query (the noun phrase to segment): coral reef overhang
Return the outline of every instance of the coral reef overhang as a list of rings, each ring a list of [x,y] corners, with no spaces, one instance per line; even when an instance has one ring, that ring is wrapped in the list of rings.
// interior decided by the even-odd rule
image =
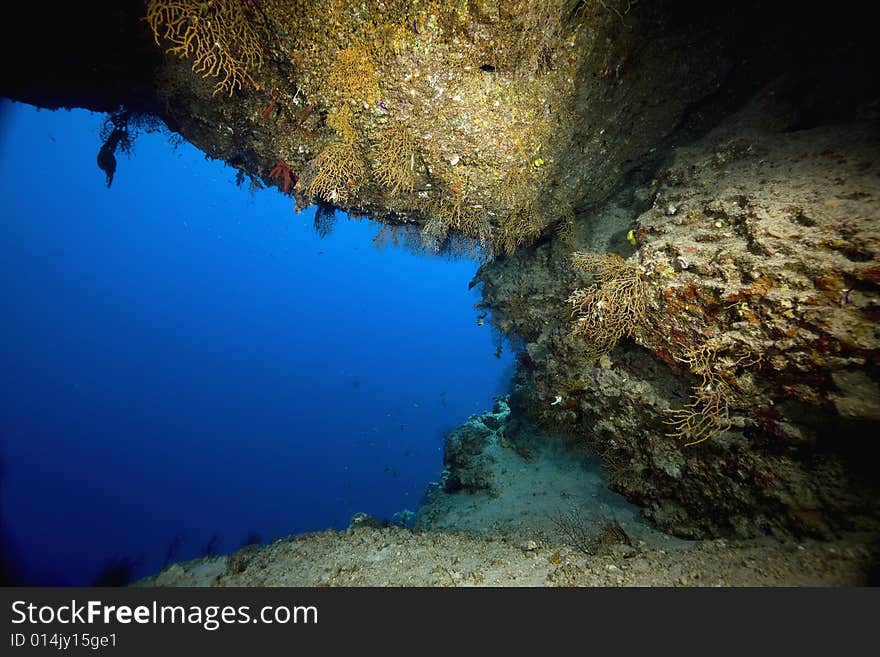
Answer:
[[[45,107],[76,107],[158,117],[205,153],[230,163],[253,185],[273,185],[301,206],[317,203],[385,221],[391,234],[418,232],[429,247],[442,248],[456,234],[474,239],[491,258],[477,276],[495,327],[522,345],[513,403],[522,413],[601,456],[613,488],[639,504],[655,523],[682,536],[755,535],[771,532],[822,535],[877,523],[876,431],[880,415],[878,332],[880,185],[880,82],[871,67],[871,22],[855,8],[843,11],[744,4],[615,1],[350,1],[308,2],[155,0],[114,5],[24,6],[17,20],[39,28],[25,53],[10,39],[1,45],[7,66],[0,94]],[[572,332],[571,293],[596,285],[570,264],[572,252],[617,253],[644,279],[644,321],[624,325],[613,349],[600,354]],[[596,310],[582,295],[579,310]]]

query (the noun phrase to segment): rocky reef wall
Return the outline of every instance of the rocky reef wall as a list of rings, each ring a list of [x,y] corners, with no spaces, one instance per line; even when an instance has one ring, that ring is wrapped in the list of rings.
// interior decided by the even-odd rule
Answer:
[[[601,291],[615,284],[616,269],[596,283],[572,265],[569,251],[554,243],[482,269],[486,307],[493,309],[499,329],[525,338],[520,364],[520,402],[545,423],[580,438],[604,459],[612,487],[643,506],[646,514],[664,528],[684,536],[731,535],[752,536],[770,532],[827,535],[837,530],[870,527],[877,519],[878,479],[872,468],[880,409],[878,381],[878,222],[880,218],[880,137],[874,103],[859,105],[851,122],[797,129],[798,108],[785,99],[790,80],[782,77],[758,92],[751,101],[697,141],[672,150],[653,178],[624,189],[594,216],[581,236],[581,249],[630,253],[625,269],[641,283],[633,291],[615,297]],[[640,304],[638,317],[613,348],[596,348],[596,334],[620,319],[616,307],[596,308],[602,304]],[[598,320],[589,333],[575,329],[586,313]],[[587,297],[565,298],[574,289],[583,290]]]
[[[241,183],[275,186],[302,207],[319,203],[417,231],[428,248],[441,249],[455,236],[471,237],[488,254],[511,253],[555,232],[572,233],[576,208],[600,201],[621,176],[637,165],[673,130],[690,104],[715,92],[735,62],[723,26],[738,14],[682,11],[678,3],[640,3],[627,0],[519,0],[515,2],[443,0],[333,0],[326,2],[153,0],[121,4],[113,13],[85,7],[58,15],[60,26],[48,21],[46,47],[0,86],[0,93],[54,107],[74,105],[156,115],[211,157],[222,159],[238,170]],[[79,28],[71,34],[72,14],[77,13]]]
[[[828,8],[747,2],[728,7],[723,3],[545,0],[327,0],[323,2],[154,0],[113,6],[23,7],[18,20],[42,28],[24,59],[10,39],[2,45],[4,60],[19,62],[0,83],[0,94],[47,107],[79,106],[113,114],[115,130],[158,118],[204,152],[237,168],[239,182],[276,188],[298,206],[332,207],[384,221],[389,239],[416,235],[429,250],[448,248],[462,235],[488,259],[477,277],[494,324],[519,350],[519,371],[513,386],[514,408],[602,457],[611,483],[660,526],[686,537],[796,532],[823,535],[876,522],[875,432],[880,418],[880,373],[878,369],[878,223],[880,219],[880,86],[872,64],[872,22],[855,7]]]

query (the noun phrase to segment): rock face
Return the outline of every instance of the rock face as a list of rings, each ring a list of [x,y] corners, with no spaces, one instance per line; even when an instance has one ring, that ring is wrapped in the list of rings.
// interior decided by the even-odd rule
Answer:
[[[300,205],[327,204],[419,231],[430,248],[448,246],[450,235],[475,239],[487,253],[509,253],[555,230],[572,231],[577,206],[598,200],[676,126],[689,104],[717,90],[732,61],[717,23],[730,18],[674,10],[678,3],[588,2],[565,0],[474,1],[333,0],[328,2],[153,0],[124,6],[115,16],[81,16],[86,33],[58,46],[58,58],[82,40],[94,48],[81,64],[82,87],[93,88],[88,71],[100,71],[133,118],[143,111],[158,115],[195,146],[239,169],[241,182],[276,186]],[[7,82],[0,92],[59,106],[24,75]],[[35,71],[47,85],[55,84],[80,105],[88,101],[53,75],[52,54]],[[101,60],[100,44],[107,44],[106,59],[124,63],[133,71],[128,90],[118,68]],[[154,67],[152,95],[144,90],[144,68]],[[112,38],[124,23],[132,48]],[[115,107],[95,90],[97,108]],[[77,80],[76,69],[63,77]],[[153,51],[142,51],[153,40]]]
[[[553,0],[473,1],[328,0],[324,2],[152,0],[119,4],[112,12],[80,5],[47,13],[35,3],[19,21],[41,26],[42,46],[0,81],[1,94],[49,107],[81,106],[113,114],[113,127],[129,135],[159,119],[208,154],[237,167],[239,182],[275,186],[299,205],[319,204],[317,226],[333,207],[385,221],[382,239],[419,238],[429,248],[481,248],[490,259],[477,276],[494,326],[521,346],[513,404],[552,431],[565,433],[603,458],[612,484],[662,527],[684,536],[792,532],[824,535],[839,528],[868,526],[877,518],[874,440],[868,438],[880,420],[878,332],[880,185],[880,82],[872,68],[873,23],[855,10],[771,9],[764,3],[705,3]],[[491,428],[462,426],[447,448],[451,487],[492,490],[476,473]],[[7,61],[21,61],[9,40],[2,45]],[[109,163],[116,145],[107,140],[101,152]]]
[[[684,548],[690,543],[658,531],[641,517],[639,509],[608,489],[598,459],[577,446],[568,445],[557,436],[545,433],[527,418],[512,412],[506,397],[497,400],[493,411],[472,417],[447,437],[443,472],[439,482],[430,485],[416,515],[414,528],[420,531],[460,531],[502,534],[521,541],[529,551],[537,548],[535,536],[555,537],[578,545],[580,549],[590,554],[611,549],[624,553],[631,540],[660,548]]]
[[[492,460],[491,449],[500,443],[503,438],[503,432],[498,432],[510,412],[506,401],[498,401],[492,413],[473,417],[455,429],[446,439],[444,445],[444,472],[441,482],[443,490],[448,493],[453,493],[463,490],[471,493],[484,490],[490,494],[497,494],[487,462]]]
[[[766,106],[770,87],[755,103],[690,148],[677,149],[656,181],[651,209],[637,218],[640,266],[648,273],[655,306],[651,326],[635,339],[673,367],[682,364],[699,376],[688,395],[697,406],[677,416],[676,431],[707,422],[719,430],[731,427],[730,442],[700,458],[685,448],[679,461],[682,480],[708,473],[717,488],[705,507],[729,509],[731,525],[740,533],[753,533],[782,523],[794,530],[818,532],[858,523],[859,514],[877,512],[870,470],[856,471],[857,461],[876,453],[871,436],[880,408],[878,387],[880,226],[880,132],[875,120],[793,131]],[[639,483],[630,488],[635,495],[652,488]]]
[[[608,466],[612,486],[643,505],[646,514],[667,529],[686,536],[730,534],[750,536],[771,531],[825,535],[839,529],[872,526],[877,518],[877,477],[867,465],[877,453],[872,435],[877,429],[880,288],[876,277],[880,244],[880,131],[875,120],[791,131],[792,109],[772,100],[771,87],[696,143],[677,149],[645,186],[632,189],[635,204],[651,204],[636,216],[630,238],[638,244],[628,263],[644,282],[639,292],[648,308],[642,320],[616,350],[596,358],[587,339],[572,335],[570,317],[541,325],[537,320],[564,306],[563,294],[575,287],[592,290],[566,272],[566,253],[549,245],[528,256],[483,269],[487,303],[496,314],[499,327],[527,337],[522,360],[523,398],[545,422],[586,438]],[[623,215],[614,200],[596,219],[613,222]],[[630,303],[624,298],[605,297],[608,303]],[[873,108],[865,106],[858,111],[868,119]],[[608,309],[602,318],[611,323],[615,315]],[[519,299],[538,299],[524,309]]]

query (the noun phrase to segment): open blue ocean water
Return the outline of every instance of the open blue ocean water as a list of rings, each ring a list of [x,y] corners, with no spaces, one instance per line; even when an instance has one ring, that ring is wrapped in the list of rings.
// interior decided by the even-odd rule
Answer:
[[[313,227],[314,209],[295,214],[292,199],[273,188],[252,192],[235,184],[235,171],[185,143],[172,146],[167,133],[140,133],[131,157],[122,156],[111,188],[96,163],[104,116],[79,110],[50,112],[4,101],[0,106],[0,373],[0,507],[3,545],[21,581],[36,584],[89,584],[114,557],[135,562],[135,577],[155,572],[167,562],[236,550],[245,541],[346,526],[356,511],[386,518],[403,509],[415,510],[426,485],[440,475],[444,434],[505,392],[513,365],[509,348],[497,356],[498,338],[476,321],[477,291],[467,289],[479,263],[417,254],[394,245],[379,250],[372,243],[379,224],[339,216],[330,235],[322,238]]]

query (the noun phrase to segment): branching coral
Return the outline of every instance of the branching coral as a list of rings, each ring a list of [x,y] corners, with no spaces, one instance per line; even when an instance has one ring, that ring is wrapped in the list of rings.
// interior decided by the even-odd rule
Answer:
[[[297,175],[284,160],[278,160],[274,167],[268,173],[268,178],[278,180],[284,193],[288,194],[291,188],[297,182]]]
[[[421,211],[428,219],[424,225],[422,232],[423,243],[429,250],[436,251],[447,242],[450,231],[479,241],[486,253],[492,253],[495,247],[492,228],[483,209],[466,202],[467,186],[467,176],[461,173],[456,173],[451,176],[451,181],[446,192],[422,201],[419,205]]]
[[[468,179],[467,172],[461,167],[455,167],[441,174],[442,187],[434,193],[426,195],[418,203],[419,209],[426,218],[422,231],[422,243],[430,251],[438,251],[446,240],[451,230],[467,234],[464,225],[465,213],[468,208],[464,201],[467,190]]]
[[[642,271],[614,254],[598,254],[578,252],[572,255],[575,268],[593,275],[596,281],[592,286],[575,290],[568,300],[577,319],[573,333],[587,339],[587,358],[597,358],[611,350],[619,339],[625,335],[632,336],[637,328],[648,328],[648,284]],[[722,367],[718,354],[724,349],[716,343],[702,343],[697,346],[687,347],[679,345],[682,355],[675,358],[687,365],[689,370],[700,377],[700,383],[693,388],[692,401],[682,408],[670,410],[666,423],[672,427],[668,436],[685,440],[685,447],[704,442],[731,426],[730,405],[735,396],[736,382],[731,373],[724,370],[755,365],[762,359],[752,354],[728,355]]]
[[[515,67],[519,74],[533,76],[542,65],[546,66],[550,54],[556,49],[564,35],[565,21],[567,15],[565,0],[518,0],[504,5],[502,11],[506,14],[505,18],[510,22],[509,43],[506,48],[502,47],[498,55],[508,66]]]
[[[415,161],[416,153],[415,142],[409,130],[402,124],[398,122],[393,122],[383,132],[377,144],[377,151],[378,157],[373,169],[376,180],[390,190],[390,196],[395,196],[401,192],[408,193],[413,191],[415,177]]]
[[[693,388],[693,400],[682,408],[669,411],[669,418],[665,423],[674,427],[669,436],[686,440],[685,446],[691,446],[708,440],[731,426],[730,413],[730,403],[734,394],[734,388],[725,380],[718,362],[717,355],[720,349],[717,345],[706,344],[689,350],[679,360],[687,364],[689,369],[700,377],[700,383]],[[760,357],[747,354],[736,358],[732,365],[748,367],[760,362]]]
[[[327,82],[329,88],[334,90],[344,98],[354,100],[359,104],[363,103],[372,104],[379,100],[379,89],[375,67],[366,48],[358,45],[340,50],[329,70]]]
[[[540,214],[534,201],[529,201],[521,205],[515,206],[503,217],[496,232],[495,245],[497,250],[509,255],[513,253],[519,246],[532,243],[540,236],[542,227]]]
[[[307,191],[310,196],[320,198],[330,203],[345,204],[352,195],[357,195],[359,183],[365,176],[366,168],[362,159],[357,152],[354,144],[342,141],[332,143],[323,149],[315,161],[315,174],[308,186]]]
[[[348,105],[344,104],[338,108],[334,108],[328,113],[327,120],[327,125],[333,129],[341,140],[346,143],[352,144],[358,140],[358,134],[353,125],[354,114]]]
[[[220,78],[213,93],[226,93],[230,96],[246,82],[253,82],[249,72],[262,66],[262,43],[261,36],[253,17],[247,14],[245,3],[234,0],[213,0],[209,2],[199,2],[195,0],[151,0],[148,5],[146,19],[152,29],[156,43],[160,44],[161,38],[173,45],[167,51],[181,58],[193,57],[192,70],[204,77],[210,76]]]
[[[532,163],[521,146],[519,139],[511,139],[513,144],[524,161],[508,169],[500,180],[497,195],[501,210],[496,233],[496,250],[510,255],[520,246],[532,243],[539,237],[545,225],[544,217],[545,213],[552,214],[556,207],[549,207],[544,204],[551,199],[542,196],[536,187],[538,176]]]
[[[592,274],[596,280],[592,286],[575,290],[568,300],[577,319],[573,333],[586,339],[588,345],[587,358],[596,358],[611,350],[619,339],[625,335],[632,335],[638,327],[646,328],[648,320],[648,284],[642,271],[614,254],[598,254],[578,252],[572,255],[575,268]],[[731,426],[730,405],[735,393],[733,376],[722,369],[718,355],[722,348],[715,343],[703,343],[697,346],[680,348],[683,355],[676,359],[687,364],[689,370],[700,377],[700,383],[693,388],[692,401],[682,408],[669,411],[669,418],[664,422],[673,428],[668,436],[686,440],[685,447],[706,441]],[[732,368],[753,366],[760,361],[760,356],[747,354],[727,357],[725,365]]]
[[[319,154],[313,163],[314,174],[307,188],[307,194],[330,203],[345,204],[352,195],[357,195],[359,187],[366,175],[366,167],[357,145],[357,134],[351,124],[352,112],[346,105],[341,110],[330,113],[327,123],[337,132],[339,140],[329,144]]]
[[[575,268],[587,273],[591,273],[596,281],[592,286],[575,290],[568,300],[572,308],[572,316],[577,317],[573,333],[588,341],[588,358],[597,358],[611,350],[619,339],[625,335],[632,335],[636,327],[644,325],[647,317],[648,291],[644,275],[638,267],[630,264],[615,254],[602,254],[575,252],[572,257]]]

